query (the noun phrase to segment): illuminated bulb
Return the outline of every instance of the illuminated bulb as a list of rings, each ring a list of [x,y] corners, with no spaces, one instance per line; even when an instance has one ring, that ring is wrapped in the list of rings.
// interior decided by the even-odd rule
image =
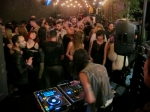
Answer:
[[[68,3],[68,1],[65,2]]]
[[[70,4],[71,6],[73,5],[71,4]]]
[[[77,3],[77,1],[74,2]]]

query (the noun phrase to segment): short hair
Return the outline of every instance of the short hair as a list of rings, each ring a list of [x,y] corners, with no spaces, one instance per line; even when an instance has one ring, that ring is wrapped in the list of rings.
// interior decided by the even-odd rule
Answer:
[[[15,45],[18,41],[19,43],[19,38],[18,37],[22,35],[17,35],[19,34],[15,35],[12,37],[12,42],[15,47],[17,45]]]
[[[113,22],[109,22],[108,24],[108,28],[110,24],[114,24],[113,25],[115,24]]]
[[[50,38],[53,38],[57,36],[57,34],[56,30],[51,30],[48,35],[49,35]]]
[[[104,38],[105,31],[103,30],[98,30],[96,33],[96,39],[98,35],[99,36],[103,35]]]
[[[37,21],[37,19],[35,18],[30,18],[29,22],[30,21],[38,22]]]
[[[58,24],[62,26],[63,25],[61,21],[59,21],[55,24]]]
[[[22,24],[27,24],[26,20],[22,20],[21,23]]]

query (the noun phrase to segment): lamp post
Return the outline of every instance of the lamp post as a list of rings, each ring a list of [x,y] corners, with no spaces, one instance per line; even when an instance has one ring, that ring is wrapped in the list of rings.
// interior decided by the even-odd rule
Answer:
[[[142,25],[142,29],[140,35],[141,33],[141,35],[138,41],[139,45],[141,45],[143,41],[145,30],[145,21],[147,8],[147,0],[144,0],[143,10],[143,14]]]

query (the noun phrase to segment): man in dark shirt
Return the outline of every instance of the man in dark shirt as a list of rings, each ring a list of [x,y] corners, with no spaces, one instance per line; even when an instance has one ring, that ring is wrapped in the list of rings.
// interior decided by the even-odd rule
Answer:
[[[63,76],[62,61],[64,57],[64,52],[62,44],[61,44],[56,41],[57,40],[56,36],[57,38],[57,32],[55,30],[51,30],[48,35],[47,37],[47,41],[43,43],[42,48],[45,55],[44,60],[44,68],[43,77],[45,84],[45,88],[48,88],[56,86],[61,80],[62,82]]]
[[[13,73],[14,77],[15,86],[18,88],[20,95],[27,95],[25,94],[30,93],[30,89],[28,88],[30,88],[28,84],[28,69],[30,69],[32,65],[32,57],[31,57],[27,60],[25,61],[22,55],[22,53],[21,48],[25,48],[26,46],[26,42],[23,36],[21,35],[14,35],[12,38],[13,47],[11,51],[11,58],[13,70],[12,74],[13,72],[14,74]]]

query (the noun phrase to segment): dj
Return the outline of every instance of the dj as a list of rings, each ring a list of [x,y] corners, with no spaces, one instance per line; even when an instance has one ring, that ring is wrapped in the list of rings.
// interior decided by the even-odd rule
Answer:
[[[87,111],[85,112],[99,112],[97,111],[104,112],[111,112],[112,108],[112,105],[111,105],[114,95],[111,90],[110,86],[109,79],[106,68],[102,65],[98,64],[95,64],[91,62],[89,62],[89,57],[87,52],[83,49],[78,49],[80,50],[76,50],[73,57],[72,68],[71,72],[79,74],[80,75],[74,75],[78,77],[79,77],[80,81],[84,91],[80,97],[83,97],[88,104],[87,107]],[[79,83],[80,82],[75,80],[71,82],[73,84],[71,85],[75,85]]]

